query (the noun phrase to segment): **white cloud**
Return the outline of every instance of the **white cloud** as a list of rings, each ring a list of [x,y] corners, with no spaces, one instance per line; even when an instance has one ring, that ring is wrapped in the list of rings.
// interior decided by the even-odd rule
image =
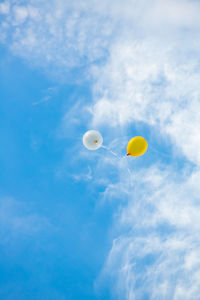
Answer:
[[[200,7],[199,3],[194,1],[176,0],[177,1],[170,0],[166,1],[162,0],[160,1],[155,1],[153,7],[152,6],[152,11],[149,17],[155,24],[160,26],[162,25],[169,26],[174,28],[174,26],[177,30],[181,27],[190,28],[200,27],[199,15],[198,17],[198,11]]]
[[[8,2],[2,2],[4,3],[0,3],[0,13],[3,14],[8,14],[10,9],[10,6]]]
[[[94,90],[95,104],[90,108],[93,115],[93,126],[98,126],[102,124],[113,127],[126,125],[135,122],[141,121],[149,125],[154,126],[156,130],[169,136],[173,142],[182,152],[187,158],[196,163],[200,163],[200,142],[198,130],[200,89],[199,87],[200,75],[198,57],[198,53],[191,57],[190,54],[191,49],[186,48],[184,53],[179,56],[175,49],[177,45],[173,43],[167,47],[166,43],[159,44],[159,40],[155,39],[147,39],[147,40],[127,42],[121,41],[114,45],[111,51],[111,55],[106,65],[101,68],[96,76],[97,80]]]
[[[26,19],[28,16],[28,11],[26,7],[20,6],[14,6],[13,9],[14,16],[14,20],[13,21],[14,25],[18,25],[23,23]]]
[[[86,2],[80,1],[75,2],[57,1],[53,1],[42,3],[39,1],[31,1],[26,6],[22,1],[18,1],[16,5],[12,5],[12,1],[10,1],[11,11],[4,19],[7,25],[6,28],[1,25],[0,29],[2,33],[8,39],[3,39],[2,42],[6,43],[12,50],[16,54],[28,60],[31,64],[35,64],[39,66],[45,66],[48,70],[50,64],[55,71],[59,66],[59,72],[67,74],[72,67],[76,67],[80,69],[84,68],[88,69],[91,63],[104,57],[107,49],[116,24],[112,24],[110,14],[103,15],[105,11],[98,5],[96,1],[90,1]]]
[[[124,163],[117,164],[116,160],[112,165],[118,172],[119,179],[117,183],[110,182],[109,176],[103,199],[118,199],[122,206],[116,219],[117,232],[122,231],[121,235],[115,239],[102,275],[101,280],[106,281],[110,276],[113,298],[132,300],[137,299],[159,299],[194,300],[198,299],[200,290],[199,286],[200,262],[199,250],[200,242],[199,235],[200,227],[199,216],[200,212],[199,197],[199,174],[200,152],[199,125],[200,97],[199,44],[197,32],[199,21],[197,14],[199,6],[197,2],[190,3],[186,1],[164,2],[154,1],[152,6],[147,13],[142,16],[143,23],[138,22],[142,29],[142,37],[138,37],[137,24],[134,28],[135,36],[131,30],[124,37],[119,34],[111,45],[108,58],[103,66],[93,66],[92,73],[95,79],[93,88],[94,102],[90,108],[93,118],[90,126],[94,127],[105,126],[124,130],[126,135],[126,125],[141,122],[152,128],[152,132],[157,132],[161,139],[167,135],[168,145],[172,144],[180,158],[180,153],[197,166],[193,172],[189,171],[185,164],[182,175],[171,166],[164,165],[165,173],[157,167],[144,170],[139,174],[134,168],[131,185]],[[127,19],[131,28],[133,21],[128,14]],[[101,164],[99,168],[106,170],[101,157]],[[165,16],[168,11],[169,18]],[[188,11],[190,15],[186,18]]]
[[[199,252],[200,240],[199,236],[200,228],[200,222],[199,218],[200,208],[199,198],[194,198],[193,194],[197,194],[196,186],[191,184],[190,176],[183,179],[179,177],[179,182],[173,179],[178,175],[171,170],[162,171],[154,167],[147,170],[144,169],[134,174],[134,188],[130,189],[130,185],[126,183],[126,190],[130,193],[127,205],[123,208],[116,221],[118,222],[117,229],[123,228],[120,236],[115,239],[104,269],[99,282],[106,280],[110,277],[113,281],[112,286],[116,287],[112,289],[114,294],[113,298],[130,300],[147,298],[150,299],[185,299],[189,300],[198,298],[200,290],[199,280],[200,268],[200,259]],[[122,198],[125,198],[121,189],[116,189],[117,198],[120,192]]]

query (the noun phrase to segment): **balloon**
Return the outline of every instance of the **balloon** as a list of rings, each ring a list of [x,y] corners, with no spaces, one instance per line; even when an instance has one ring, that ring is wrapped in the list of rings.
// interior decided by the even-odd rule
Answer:
[[[101,147],[102,143],[103,143],[103,139],[101,135],[98,131],[94,130],[90,130],[86,132],[83,136],[83,143],[85,147],[89,150],[96,150]]]
[[[143,137],[137,136],[133,138],[132,138],[129,142],[127,146],[127,155],[130,155],[135,157],[138,156],[143,155],[146,151],[148,146],[147,142]]]

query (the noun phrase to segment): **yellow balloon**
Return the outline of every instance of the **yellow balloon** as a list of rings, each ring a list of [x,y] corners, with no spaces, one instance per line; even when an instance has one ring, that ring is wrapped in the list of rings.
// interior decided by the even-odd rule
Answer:
[[[135,157],[138,156],[142,155],[146,152],[148,145],[147,141],[142,137],[138,136],[132,138],[129,142],[127,146],[127,155],[130,155]]]

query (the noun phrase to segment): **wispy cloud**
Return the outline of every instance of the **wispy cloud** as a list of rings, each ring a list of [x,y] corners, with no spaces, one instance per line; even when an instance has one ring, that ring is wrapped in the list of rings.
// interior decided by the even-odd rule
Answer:
[[[52,99],[52,98],[56,92],[57,90],[57,88],[55,87],[52,87],[48,88],[48,89],[44,91],[44,97],[43,95],[42,99],[39,100],[32,103],[33,106],[40,104],[45,103]]]
[[[200,208],[198,195],[199,189],[190,176],[180,176],[174,171],[166,167],[163,171],[153,166],[149,169],[143,169],[133,174],[133,185],[131,189],[129,182],[123,184],[123,187],[129,196],[127,205],[122,207],[116,219],[116,225],[121,234],[113,241],[113,245],[98,283],[106,281],[110,278],[114,288],[112,290],[115,299],[198,299],[199,291],[200,257],[198,251],[200,244],[199,233],[200,225],[199,218]],[[120,193],[122,199],[125,196],[119,185],[115,190],[118,198]],[[192,177],[199,178],[199,172],[192,174]],[[112,191],[111,197],[116,198]]]
[[[1,230],[0,228],[1,244],[3,245],[12,242],[13,239],[20,236],[32,237],[36,234],[39,234],[43,232],[46,232],[53,228],[49,221],[46,217],[42,216],[37,213],[33,213],[24,203],[17,201],[10,197],[0,198],[0,224]]]
[[[84,68],[88,69],[91,63],[103,58],[105,54],[115,27],[111,21],[109,14],[104,15],[105,10],[104,5],[100,5],[97,1],[90,1],[86,2],[78,1],[75,3],[63,1],[52,1],[44,3],[39,1],[35,2],[24,3],[24,1],[9,1],[1,4],[0,12],[2,15],[2,22],[0,28],[3,43],[7,44],[14,53],[28,60],[31,64],[35,64],[40,67],[45,66],[49,71],[53,69],[55,75],[57,69],[66,76],[72,68],[77,68],[80,70]]]

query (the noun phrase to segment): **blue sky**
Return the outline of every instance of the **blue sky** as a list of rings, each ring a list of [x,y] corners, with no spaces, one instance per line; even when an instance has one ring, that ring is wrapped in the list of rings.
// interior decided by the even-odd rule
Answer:
[[[144,300],[198,300],[200,292],[199,216],[200,212],[199,184],[200,176],[200,86],[199,56],[200,46],[199,34],[200,24],[199,12],[200,6],[199,1],[175,0],[156,0],[98,1],[77,1],[73,3],[64,0],[36,1],[8,0],[0,2],[0,134],[1,138],[0,155],[0,300],[15,300],[38,299],[45,300],[95,299]],[[135,135],[145,136],[149,145],[145,155],[136,159],[125,156],[127,142]],[[101,131],[106,149],[102,148],[97,151],[88,151],[82,144],[82,136],[89,128]]]
[[[95,208],[95,200],[102,188],[88,189],[87,182],[75,180],[72,175],[87,171],[92,164],[84,161],[77,161],[77,155],[73,149],[75,143],[82,148],[81,139],[81,134],[85,129],[85,124],[81,124],[78,129],[68,135],[68,138],[60,138],[57,132],[63,115],[63,109],[70,109],[70,102],[83,93],[85,97],[89,97],[89,93],[84,86],[54,84],[41,73],[36,70],[31,70],[19,59],[15,57],[3,47],[1,53],[2,60],[1,67],[1,118],[2,122],[1,133],[2,140],[1,147],[1,273],[1,299],[79,299],[94,299],[93,282],[102,265],[111,242],[108,237],[108,232],[112,217],[110,207]],[[36,105],[32,104],[44,98],[53,84],[57,88],[48,102]],[[65,103],[68,98],[69,103]]]

